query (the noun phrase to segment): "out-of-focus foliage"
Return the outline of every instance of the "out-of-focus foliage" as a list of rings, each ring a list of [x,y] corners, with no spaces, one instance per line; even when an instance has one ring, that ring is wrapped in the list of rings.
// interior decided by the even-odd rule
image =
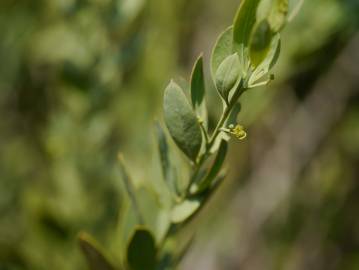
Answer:
[[[162,91],[171,76],[177,72],[188,74],[195,55],[203,49],[208,60],[210,46],[220,30],[228,26],[238,4],[237,0],[216,1],[164,0],[2,0],[0,6],[0,269],[87,269],[74,240],[79,230],[88,230],[105,246],[122,237],[117,234],[119,208],[125,212],[122,217],[131,218],[122,202],[121,186],[115,163],[118,150],[125,152],[136,181],[152,181],[148,177],[153,158],[151,127],[154,115],[159,115]],[[226,215],[222,209],[228,209],[228,189],[224,189],[225,197],[211,204],[212,211],[220,209],[203,232],[201,251],[188,269],[238,269],[238,264],[244,269],[261,269],[261,262],[266,263],[265,269],[327,269],[356,270],[359,266],[358,214],[358,93],[346,104],[347,108],[321,143],[319,149],[299,176],[299,180],[283,202],[258,235],[260,240],[255,249],[257,253],[246,258],[239,258],[236,252],[251,241],[237,243],[235,236],[240,230],[236,222],[236,211]],[[313,91],[313,87],[328,71],[358,28],[359,5],[357,0],[306,0],[298,17],[284,31],[285,40],[272,89],[255,91],[245,96],[241,122],[250,127],[248,144],[232,151],[231,159],[235,169],[233,179],[241,179],[241,189],[247,185],[246,175],[257,168],[250,161],[274,142],[288,114],[288,107],[297,106]],[[218,235],[216,250],[218,256],[217,268],[208,266],[214,253],[206,252],[212,235]],[[212,105],[210,112],[210,126],[219,111]],[[157,202],[150,198],[145,198],[148,207]],[[120,245],[116,243],[110,247],[114,254]],[[231,181],[232,190],[237,190],[238,184]],[[309,258],[312,249],[318,252]],[[208,263],[201,266],[201,259]],[[277,117],[279,123],[270,118]]]
[[[91,0],[51,0],[21,1],[6,0],[0,2],[0,109],[1,113],[0,138],[0,269],[84,269],[84,264],[74,240],[77,233],[82,229],[88,230],[104,241],[113,237],[121,204],[119,181],[114,165],[118,149],[142,154],[141,162],[145,163],[149,142],[149,129],[160,100],[161,90],[178,58],[178,33],[183,31],[177,22],[183,17],[175,15],[179,9],[186,13],[185,1],[177,1],[176,6],[166,1],[118,0],[101,1]],[[136,176],[143,176],[146,172],[137,170]]]

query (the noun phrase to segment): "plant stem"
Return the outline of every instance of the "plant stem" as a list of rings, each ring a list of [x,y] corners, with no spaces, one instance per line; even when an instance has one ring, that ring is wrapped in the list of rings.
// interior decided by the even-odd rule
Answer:
[[[206,148],[209,142],[209,140],[206,129],[203,123],[204,122],[200,122],[200,127],[204,135],[205,140],[206,144]]]
[[[243,83],[241,82],[238,87],[235,93],[231,99],[230,102],[226,103],[224,110],[220,119],[211,137],[206,146],[206,150],[205,152],[200,159],[196,166],[195,170],[187,187],[186,192],[184,198],[187,198],[190,193],[190,190],[192,186],[196,180],[201,167],[203,164],[207,159],[210,154],[210,151],[217,138],[221,131],[221,129],[224,125],[236,103],[241,95],[246,89],[243,87]]]
[[[197,179],[198,175],[203,164],[208,158],[210,155],[210,150],[215,142],[231,112],[242,93],[247,89],[244,86],[243,82],[241,82],[238,87],[235,93],[231,99],[230,102],[226,102],[225,108],[217,125],[210,139],[206,136],[206,149],[205,153],[201,156],[199,160],[195,165],[195,169],[183,197],[183,201],[190,196],[190,190],[194,183]],[[161,242],[160,246],[163,247],[167,239],[174,233],[175,225],[171,224],[164,237]],[[204,132],[204,126],[200,125]]]

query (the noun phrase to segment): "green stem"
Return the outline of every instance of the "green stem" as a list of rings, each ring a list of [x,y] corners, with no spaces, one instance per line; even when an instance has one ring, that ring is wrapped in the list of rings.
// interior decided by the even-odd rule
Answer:
[[[238,87],[235,93],[228,104],[225,107],[221,117],[211,137],[206,146],[206,150],[205,152],[201,157],[199,161],[196,165],[196,166],[195,170],[187,187],[186,192],[184,198],[187,198],[190,193],[191,188],[194,183],[196,180],[200,170],[203,164],[207,159],[210,154],[210,150],[215,142],[223,127],[231,112],[242,93],[246,90],[243,86],[243,83],[241,82]]]
[[[200,122],[200,127],[204,135],[205,140],[206,144],[206,148],[207,147],[209,140],[205,126],[204,126],[203,122]]]
[[[185,193],[183,199],[189,198],[190,194],[190,190],[195,181],[198,176],[200,169],[204,163],[210,155],[210,150],[215,142],[220,132],[229,116],[231,112],[242,93],[246,90],[243,86],[245,84],[240,83],[234,95],[230,101],[225,107],[221,117],[210,139],[206,136],[206,150],[204,154],[200,157],[199,161],[195,164],[196,166],[193,174],[188,185]],[[176,225],[171,224],[160,244],[161,248],[163,247],[167,239],[174,233]],[[201,124],[202,128],[205,128],[202,126]]]

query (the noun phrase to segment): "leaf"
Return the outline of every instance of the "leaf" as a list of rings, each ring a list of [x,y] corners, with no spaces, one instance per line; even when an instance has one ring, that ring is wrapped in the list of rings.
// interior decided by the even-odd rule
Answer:
[[[233,28],[232,26],[228,28],[219,36],[219,37],[213,49],[211,57],[211,70],[212,76],[214,79],[216,73],[219,66],[224,60],[226,58],[232,54],[233,54]]]
[[[289,4],[288,0],[273,0],[272,7],[269,14],[268,19],[269,24],[272,31],[276,33],[280,31],[284,26],[287,21],[288,9]]]
[[[205,191],[201,194],[192,196],[178,204],[173,208],[171,221],[175,224],[183,223],[193,217],[204,207],[211,197],[211,196],[218,188],[222,182],[225,177],[225,174],[221,173],[214,178],[210,187]]]
[[[175,224],[181,223],[188,219],[189,218],[200,208],[201,204],[201,199],[199,198],[191,198],[185,200],[179,204],[178,204],[173,208],[171,217],[171,221]]]
[[[160,158],[162,173],[164,179],[171,191],[175,193],[177,192],[176,185],[174,181],[173,173],[171,169],[171,164],[169,156],[169,150],[167,141],[166,136],[161,126],[158,122],[156,122],[155,127],[157,137],[159,154]]]
[[[253,32],[251,39],[250,46],[250,54],[251,64],[255,67],[257,67],[266,57],[270,49],[272,37],[273,35],[268,22],[267,20],[263,20],[257,24],[254,29]]]
[[[170,168],[169,152],[168,145],[165,134],[162,128],[158,122],[157,121],[155,125],[156,129],[156,132],[158,144],[158,148],[160,156],[161,166],[163,175],[166,180],[168,180],[168,179]]]
[[[239,55],[241,63],[242,63],[246,66],[245,62],[246,62],[245,50],[248,48],[252,31],[256,21],[256,14],[257,10],[260,0],[242,0],[234,20],[233,33],[233,45],[235,50]]]
[[[99,246],[93,238],[89,235],[83,232],[79,234],[78,238],[79,244],[84,255],[85,256],[90,269],[93,270],[115,270],[115,268],[106,257],[104,253],[100,250]]]
[[[136,213],[132,204],[129,200],[123,200],[122,204],[120,209],[117,229],[118,233],[118,251],[119,257],[121,261],[125,261],[126,258],[124,258],[127,248],[127,244],[132,236],[133,230],[137,225],[138,227],[138,219]]]
[[[125,165],[124,162],[123,156],[120,154],[118,157],[121,175],[128,195],[132,204],[134,210],[139,223],[144,225],[144,219],[139,208],[139,205],[136,197],[135,188],[134,188],[132,183],[133,183],[128,173]]]
[[[195,161],[202,144],[202,135],[198,121],[182,90],[175,82],[171,81],[171,82],[166,89],[164,95],[164,114],[165,122],[170,133],[177,145],[191,160]]]
[[[253,84],[264,76],[269,73],[276,63],[280,55],[281,43],[280,38],[280,34],[276,34],[272,39],[270,46],[269,51],[266,57],[262,63],[256,68],[251,77],[248,84],[249,86]]]
[[[203,68],[203,56],[201,55],[197,60],[194,66],[191,77],[191,97],[192,105],[197,115],[203,122],[205,127],[207,127],[207,112],[205,102],[205,84]]]
[[[271,44],[272,50],[271,48],[271,53],[269,53],[268,58],[268,63],[270,59],[270,62],[268,67],[268,71],[269,71],[274,67],[277,62],[280,55],[281,49],[281,40],[279,35],[277,35],[275,40],[272,41],[272,46]]]
[[[197,189],[196,194],[200,193],[204,191],[209,187],[212,185],[213,181],[217,176],[221,169],[223,164],[224,163],[228,148],[228,143],[224,140],[222,140],[216,157],[210,170],[208,174],[204,180],[199,184]]]
[[[148,230],[144,228],[137,228],[134,233],[129,243],[127,250],[127,262],[131,270],[154,270],[156,266],[156,258],[157,252],[154,238],[152,234]]]
[[[220,65],[217,70],[215,77],[215,82],[217,89],[222,97],[227,101],[228,101],[228,96],[230,91],[234,86],[238,80],[240,75],[240,70],[241,72],[239,59],[237,53],[235,53],[227,57]]]

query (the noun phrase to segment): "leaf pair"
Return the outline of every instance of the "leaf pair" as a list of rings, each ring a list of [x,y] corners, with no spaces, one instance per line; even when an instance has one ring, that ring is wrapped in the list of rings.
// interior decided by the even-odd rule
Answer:
[[[245,63],[249,60],[252,67],[255,68],[259,66],[269,55],[273,47],[278,47],[272,42],[274,37],[278,35],[279,31],[283,28],[287,20],[288,6],[288,0],[243,0],[235,18],[233,30],[233,49],[239,53],[241,61]],[[264,5],[264,7],[261,16],[259,11]]]
[[[222,98],[228,103],[228,97],[230,92],[233,88],[238,80],[240,79],[243,69],[240,62],[239,55],[233,51],[233,27],[229,27],[226,31],[222,33],[216,43],[212,52],[211,59],[211,72],[214,79],[215,85],[217,90]]]

